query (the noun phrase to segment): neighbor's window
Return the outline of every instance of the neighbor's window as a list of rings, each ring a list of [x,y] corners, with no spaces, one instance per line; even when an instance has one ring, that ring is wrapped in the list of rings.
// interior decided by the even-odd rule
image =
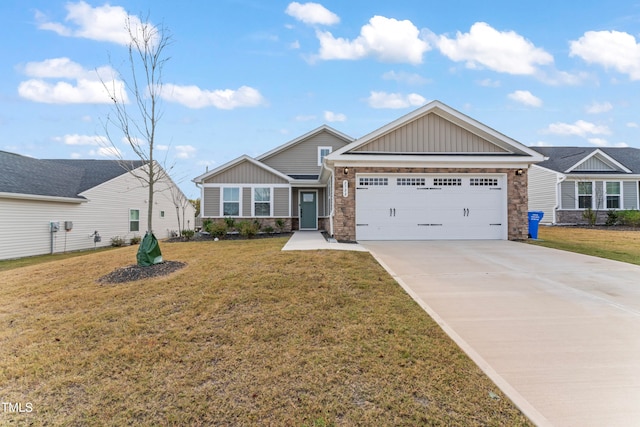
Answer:
[[[618,209],[621,207],[620,200],[620,191],[621,187],[620,182],[606,182],[606,204],[607,209]]]
[[[163,218],[165,217],[165,211],[160,211],[160,217]]]
[[[139,231],[140,226],[139,222],[140,224],[139,210],[135,209],[130,209],[129,213],[130,213],[129,217],[130,227],[130,232]]]
[[[322,166],[323,159],[327,156],[332,152],[332,147],[318,147],[318,166]]]
[[[255,216],[271,216],[271,188],[254,188],[254,210]]]
[[[223,216],[239,216],[240,210],[240,188],[236,187],[232,187],[228,188],[223,188]]]
[[[592,201],[593,189],[593,182],[578,182],[578,207],[581,209],[587,209],[593,207]]]

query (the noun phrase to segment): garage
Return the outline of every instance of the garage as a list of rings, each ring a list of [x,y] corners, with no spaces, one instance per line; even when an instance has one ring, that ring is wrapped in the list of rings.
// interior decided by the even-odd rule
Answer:
[[[507,219],[506,176],[502,174],[480,174],[476,175],[458,174],[407,175],[397,174],[371,174],[356,176],[356,240],[483,240],[507,238]]]

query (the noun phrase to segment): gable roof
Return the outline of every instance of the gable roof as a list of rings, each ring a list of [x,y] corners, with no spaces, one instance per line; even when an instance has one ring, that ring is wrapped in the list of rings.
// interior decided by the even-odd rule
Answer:
[[[80,202],[86,199],[79,194],[87,190],[128,172],[117,160],[78,160],[68,159],[42,160],[3,151],[0,151],[0,193],[5,193],[19,195],[41,196],[58,198],[75,199]],[[144,165],[144,161],[129,161],[133,169]]]
[[[203,174],[193,179],[192,182],[197,183],[201,183],[210,178],[234,167],[244,162],[248,162],[259,168],[264,170],[278,177],[287,182],[292,178],[247,155],[243,155]]]
[[[327,132],[347,142],[353,142],[355,139],[327,125],[323,125],[319,127],[271,150],[256,157],[256,160],[262,161],[286,150],[314,136],[323,132]]]
[[[640,174],[640,149],[628,147],[537,147],[534,149],[549,158],[537,165],[557,172],[577,175],[586,173],[593,174],[619,174],[624,173],[629,174]]]
[[[542,155],[528,147],[438,101],[433,101],[408,114],[360,138],[328,156],[329,160],[335,160],[343,155],[358,155],[385,154],[389,155],[440,156],[471,155],[484,156],[519,156],[530,161],[535,162],[543,160]],[[463,144],[457,144],[459,139],[464,139]],[[447,143],[454,140],[457,145]]]

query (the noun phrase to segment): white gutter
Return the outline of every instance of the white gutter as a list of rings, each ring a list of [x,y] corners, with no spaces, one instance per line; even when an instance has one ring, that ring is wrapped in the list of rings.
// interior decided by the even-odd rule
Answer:
[[[83,198],[84,199],[76,198],[55,196],[37,195],[32,194],[16,193],[0,192],[0,198],[19,199],[28,200],[47,201],[51,202],[72,203],[79,204],[88,202],[88,200]]]

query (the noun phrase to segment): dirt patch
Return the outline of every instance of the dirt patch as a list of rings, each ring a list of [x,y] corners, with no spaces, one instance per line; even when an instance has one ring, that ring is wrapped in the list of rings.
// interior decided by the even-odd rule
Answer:
[[[174,261],[166,261],[161,263],[150,266],[143,267],[135,264],[120,268],[98,279],[98,283],[105,284],[117,284],[155,277],[164,276],[184,268],[187,264],[182,262]]]

